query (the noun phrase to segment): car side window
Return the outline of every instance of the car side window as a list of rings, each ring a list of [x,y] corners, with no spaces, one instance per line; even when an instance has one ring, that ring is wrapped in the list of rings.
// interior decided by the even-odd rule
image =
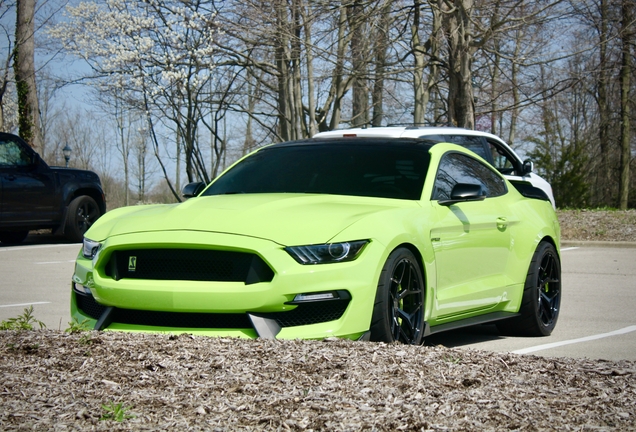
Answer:
[[[483,163],[465,154],[450,152],[443,156],[439,166],[433,190],[432,200],[450,199],[453,187],[458,183],[473,184],[480,184],[486,192],[486,197],[494,197],[504,195],[507,191],[507,187],[505,181],[496,173],[490,168]]]
[[[487,141],[490,152],[491,156],[492,154],[493,165],[497,170],[503,174],[508,175],[514,174],[516,169],[519,169],[515,165],[511,156],[506,154],[501,148],[491,141]]]
[[[28,152],[24,148],[14,141],[4,140],[6,141],[0,141],[0,167],[14,167],[27,166],[31,164],[31,158]]]

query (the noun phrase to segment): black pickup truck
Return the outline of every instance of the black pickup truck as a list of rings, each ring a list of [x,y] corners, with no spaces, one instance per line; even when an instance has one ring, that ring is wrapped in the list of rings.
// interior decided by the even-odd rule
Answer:
[[[71,242],[81,242],[84,233],[106,210],[104,195],[98,175],[90,171],[59,167],[49,167],[33,149],[20,138],[12,134],[0,133],[0,242],[13,244],[22,242],[28,234],[29,230],[44,229],[52,229],[54,234],[63,235]]]

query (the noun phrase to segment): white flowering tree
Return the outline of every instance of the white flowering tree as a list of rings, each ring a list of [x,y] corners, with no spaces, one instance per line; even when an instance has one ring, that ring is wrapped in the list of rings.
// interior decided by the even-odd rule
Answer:
[[[88,78],[97,85],[100,92],[107,92],[145,114],[150,138],[153,142],[155,154],[168,185],[178,200],[178,186],[171,180],[160,150],[162,134],[170,131],[172,141],[176,144],[175,156],[183,154],[188,181],[202,180],[207,182],[211,177],[198,141],[202,129],[213,135],[209,122],[204,121],[211,109],[210,98],[210,82],[216,61],[214,39],[217,32],[212,1],[144,0],[107,0],[103,1],[84,1],[66,8],[65,19],[48,31],[51,36],[62,43],[64,50],[80,58],[90,66],[92,72]]]

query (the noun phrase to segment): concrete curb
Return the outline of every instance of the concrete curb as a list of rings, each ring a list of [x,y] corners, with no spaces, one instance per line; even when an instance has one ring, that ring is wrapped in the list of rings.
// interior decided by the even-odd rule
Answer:
[[[590,241],[568,240],[561,240],[561,247],[601,247],[608,248],[606,247],[615,248],[636,248],[636,242],[612,241]]]

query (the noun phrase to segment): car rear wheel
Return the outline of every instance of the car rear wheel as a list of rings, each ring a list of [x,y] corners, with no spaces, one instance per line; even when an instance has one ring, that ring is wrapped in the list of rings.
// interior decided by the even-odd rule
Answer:
[[[412,252],[405,248],[398,248],[390,254],[382,270],[378,285],[370,330],[370,340],[390,343],[399,342],[419,345],[422,341],[424,322],[424,279],[418,262]]]
[[[547,242],[541,242],[534,253],[526,279],[521,307],[519,316],[511,319],[499,322],[497,326],[500,332],[504,334],[527,336],[549,336],[554,329],[559,315],[561,296],[561,269],[559,257],[554,246]]]
[[[94,199],[88,196],[79,196],[72,200],[69,205],[65,231],[65,235],[68,240],[72,242],[82,242],[84,234],[101,215],[99,208]]]
[[[28,236],[29,230],[24,230],[22,231],[6,231],[0,232],[0,242],[7,244],[18,244],[24,241],[24,239]]]

